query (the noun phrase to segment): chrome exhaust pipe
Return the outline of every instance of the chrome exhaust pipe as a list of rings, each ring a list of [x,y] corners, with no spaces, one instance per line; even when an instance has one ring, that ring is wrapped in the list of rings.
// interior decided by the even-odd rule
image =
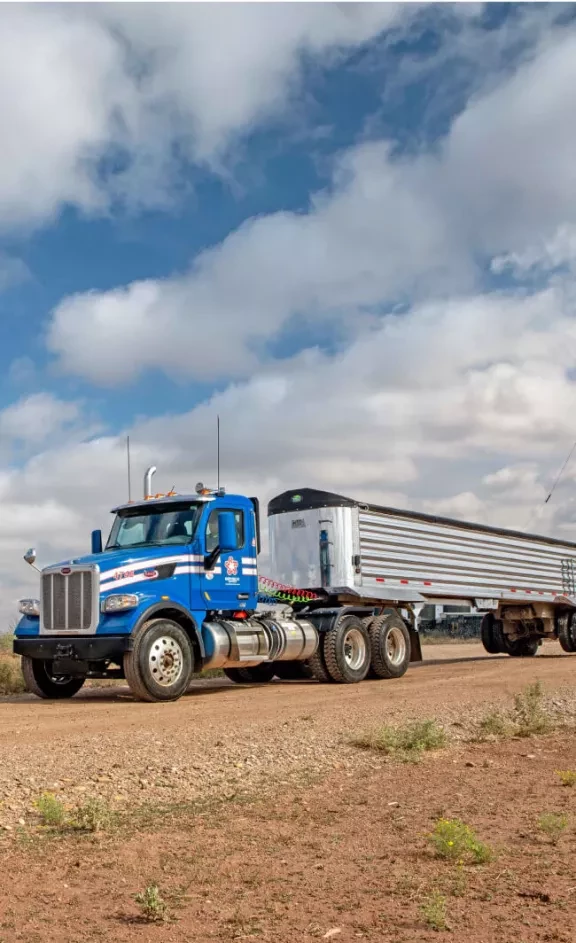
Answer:
[[[146,471],[144,477],[144,500],[148,499],[151,495],[151,483],[152,477],[156,472],[157,469],[156,466],[150,466]]]

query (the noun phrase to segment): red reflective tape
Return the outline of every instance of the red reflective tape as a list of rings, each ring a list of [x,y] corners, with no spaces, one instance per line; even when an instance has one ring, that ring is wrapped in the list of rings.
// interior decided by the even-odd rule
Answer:
[[[385,582],[385,579],[383,578],[375,578],[375,581],[381,583]]]
[[[410,582],[406,579],[401,579],[400,582],[402,584],[407,584]]]
[[[510,588],[509,592],[510,591],[511,592],[515,592],[518,591],[514,588]]]
[[[430,581],[423,581],[423,585],[427,586],[431,586],[432,584],[432,582]]]

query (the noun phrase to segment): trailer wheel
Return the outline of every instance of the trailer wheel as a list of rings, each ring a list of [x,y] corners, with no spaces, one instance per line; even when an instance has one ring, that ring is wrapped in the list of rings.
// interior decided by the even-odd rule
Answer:
[[[370,668],[371,652],[369,634],[363,622],[355,616],[349,615],[339,620],[334,628],[325,633],[323,639],[323,651],[325,666],[332,680],[338,683],[357,683],[365,679]]]
[[[53,673],[52,668],[52,662],[44,659],[34,659],[24,655],[21,658],[21,668],[27,691],[43,699],[61,699],[73,697],[82,687],[85,681],[84,677],[61,676]]]
[[[563,650],[569,653],[576,653],[576,622],[573,612],[569,612],[559,618],[557,631],[560,644]]]
[[[271,663],[264,663],[256,666],[241,668],[223,668],[224,674],[233,682],[239,684],[252,684],[267,683],[271,681],[276,673],[275,666]]]
[[[539,640],[535,638],[523,638],[512,641],[505,639],[505,652],[512,657],[532,657],[537,654],[539,647]]]
[[[176,700],[184,694],[189,684],[194,664],[193,652],[189,637],[181,626],[172,620],[159,618],[149,620],[138,628],[133,638],[133,650],[125,653],[123,661],[125,676],[131,691],[136,699],[150,702]]]
[[[481,625],[481,638],[483,646],[489,654],[498,654],[503,653],[502,645],[501,641],[502,637],[501,624],[500,620],[496,620],[492,612],[489,612],[484,615]]]
[[[372,619],[367,627],[371,646],[371,672],[372,676],[382,679],[398,678],[404,675],[409,666],[411,650],[409,632],[400,616],[395,613],[388,613]]]
[[[286,661],[284,662],[276,662],[274,665],[276,676],[282,680],[307,680],[314,677],[309,665],[301,661]]]

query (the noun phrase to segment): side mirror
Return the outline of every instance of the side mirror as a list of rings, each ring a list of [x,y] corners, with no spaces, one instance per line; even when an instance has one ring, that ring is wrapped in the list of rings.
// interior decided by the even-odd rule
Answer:
[[[22,558],[30,565],[33,566],[36,560],[37,555],[35,548],[29,548]]]
[[[238,543],[235,516],[233,512],[229,511],[222,511],[218,516],[218,541],[220,553],[230,552],[238,549]]]
[[[101,530],[94,530],[91,534],[91,550],[92,554],[98,554],[102,553],[102,534]]]

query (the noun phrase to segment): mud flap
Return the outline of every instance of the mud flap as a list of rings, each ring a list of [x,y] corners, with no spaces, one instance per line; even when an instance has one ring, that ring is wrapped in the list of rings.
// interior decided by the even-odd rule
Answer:
[[[419,632],[415,631],[414,628],[408,625],[411,648],[410,659],[410,663],[419,662],[423,661],[421,645],[421,640]]]

